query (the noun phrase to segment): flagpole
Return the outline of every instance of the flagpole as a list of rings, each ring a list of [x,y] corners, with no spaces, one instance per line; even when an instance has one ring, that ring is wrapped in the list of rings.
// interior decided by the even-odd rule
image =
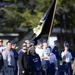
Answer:
[[[55,14],[57,3],[58,0],[56,0],[56,3],[55,4],[53,16],[51,24],[49,33],[48,38],[49,41],[49,37],[50,37],[53,25],[53,22]]]

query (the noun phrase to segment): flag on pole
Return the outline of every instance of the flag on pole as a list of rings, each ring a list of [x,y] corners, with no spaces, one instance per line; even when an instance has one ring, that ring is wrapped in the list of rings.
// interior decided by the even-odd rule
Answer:
[[[42,20],[43,22],[41,23],[43,24],[37,27],[42,29],[38,29],[41,31],[39,32],[37,31],[38,34],[34,40],[36,41],[37,39],[41,38],[42,35],[48,34],[48,38],[49,37],[52,31],[53,26],[53,22],[56,8],[57,0],[53,0],[53,1],[48,10],[47,13],[43,16]]]

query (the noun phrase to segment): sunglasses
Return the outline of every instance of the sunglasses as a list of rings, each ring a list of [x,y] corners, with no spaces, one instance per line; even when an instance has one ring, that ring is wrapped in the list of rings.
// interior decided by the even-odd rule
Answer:
[[[28,49],[24,49],[22,50],[26,50]]]

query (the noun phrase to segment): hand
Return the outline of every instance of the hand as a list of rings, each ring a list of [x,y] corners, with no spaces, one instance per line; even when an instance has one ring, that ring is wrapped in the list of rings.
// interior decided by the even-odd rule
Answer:
[[[0,72],[4,71],[2,70],[1,68]]]
[[[55,67],[56,70],[58,70],[58,67]]]
[[[22,73],[25,73],[25,71],[22,71]]]
[[[65,51],[65,56],[68,52],[69,51]]]
[[[50,55],[51,57],[53,53],[50,53]]]
[[[41,68],[40,67],[36,67],[36,68],[38,72]]]
[[[71,65],[72,69],[74,68],[74,64]]]

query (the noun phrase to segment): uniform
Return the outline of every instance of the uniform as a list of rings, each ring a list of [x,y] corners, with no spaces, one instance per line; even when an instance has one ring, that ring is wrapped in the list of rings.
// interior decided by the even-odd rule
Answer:
[[[54,46],[54,47],[52,51],[56,56],[56,57],[59,62],[59,56],[58,47]]]
[[[40,59],[43,55],[44,57],[43,48],[44,47],[37,46],[35,50],[36,52],[40,57]],[[42,71],[42,75],[45,75],[46,74],[45,70],[46,71],[45,65],[45,61],[41,59],[41,63]]]
[[[74,61],[74,55],[73,51],[69,46],[68,50],[71,54],[72,55],[72,59],[70,60]],[[63,48],[60,52],[60,60],[62,60],[61,54],[64,50]],[[64,48],[66,44],[70,45],[67,43],[69,42],[64,41]],[[71,66],[71,71],[73,74],[73,70]]]
[[[47,59],[43,59],[45,60],[46,68],[46,73],[49,74],[50,65],[49,60],[51,59],[45,58]],[[45,56],[50,56],[50,48],[48,46],[47,48],[43,48],[44,56],[47,57]]]
[[[3,50],[2,56],[3,54],[4,66],[4,75],[14,75],[15,65],[15,64],[14,60],[15,62],[14,58],[14,54],[12,50],[8,51],[10,50],[5,50],[4,52]]]
[[[17,75],[18,71],[17,60],[18,62],[18,54],[15,48],[14,50],[12,47],[12,50],[14,53],[15,64],[15,68],[14,75]]]
[[[44,55],[43,51],[43,47],[37,46],[35,50],[37,54],[41,57]],[[41,61],[42,65],[46,63],[41,59]]]
[[[69,75],[72,75],[71,67],[71,63],[72,57],[71,53],[68,51],[64,58],[63,57],[65,53],[65,52],[64,50],[61,54],[62,59],[65,72]]]
[[[56,71],[55,67],[57,66],[57,59],[54,53],[50,53],[50,75],[55,75],[55,71]]]

